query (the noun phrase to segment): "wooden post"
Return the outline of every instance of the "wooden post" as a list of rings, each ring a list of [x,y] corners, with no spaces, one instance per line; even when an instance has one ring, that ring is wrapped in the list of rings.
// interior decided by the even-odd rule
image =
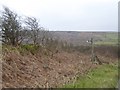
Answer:
[[[102,63],[99,59],[95,53],[94,48],[94,41],[92,37],[91,39],[91,50],[92,48],[91,53],[91,59],[92,63],[95,63],[102,64]]]
[[[91,50],[92,48],[91,53],[91,61],[94,62],[95,60],[94,47],[94,42],[92,37],[91,39]]]

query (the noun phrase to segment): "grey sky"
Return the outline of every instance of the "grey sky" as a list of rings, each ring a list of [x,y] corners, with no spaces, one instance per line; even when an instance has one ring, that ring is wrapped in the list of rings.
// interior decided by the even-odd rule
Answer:
[[[51,30],[102,30],[117,31],[118,25],[118,1],[120,0],[0,0],[0,9],[2,9],[2,5],[4,5],[8,7],[14,11],[20,14],[20,15],[33,16],[39,19],[41,26]]]

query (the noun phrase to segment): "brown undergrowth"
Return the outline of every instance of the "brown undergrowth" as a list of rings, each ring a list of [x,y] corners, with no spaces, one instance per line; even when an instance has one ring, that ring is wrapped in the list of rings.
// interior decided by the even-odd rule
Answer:
[[[51,57],[51,54],[47,54],[42,52],[45,50],[39,50],[36,54],[28,53],[24,54],[19,51],[18,48],[3,48],[3,52],[2,69],[3,70],[2,75],[3,87],[7,87],[12,88],[12,87],[23,88],[23,87],[30,88],[35,88],[39,87],[42,88],[59,87],[65,84],[70,82],[70,83],[74,81],[75,77],[79,76],[77,75],[82,75],[86,73],[91,69],[95,68],[96,67],[100,65],[93,64],[91,63],[90,58],[90,54],[87,54],[76,52],[75,51],[70,53],[71,52],[60,51],[56,53]],[[113,60],[108,57],[102,56],[99,55],[100,59],[107,62],[113,62]]]

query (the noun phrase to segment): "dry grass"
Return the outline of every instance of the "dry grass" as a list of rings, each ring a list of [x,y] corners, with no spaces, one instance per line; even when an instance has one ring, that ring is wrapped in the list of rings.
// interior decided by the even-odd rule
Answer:
[[[84,55],[86,54],[76,52],[70,53],[62,51],[54,54],[52,58],[48,55],[45,55],[41,54],[41,51],[34,55],[30,53],[25,54],[27,55],[22,55],[19,50],[18,51],[15,47],[14,49],[6,48],[7,49],[3,49],[3,68],[2,66],[3,73],[2,77],[3,83],[3,87],[14,87],[21,88],[25,87],[29,88],[34,87],[34,88],[39,87],[41,88],[60,87],[65,84],[74,81],[75,77],[78,75],[84,74],[90,70],[98,66],[100,65],[98,65],[92,64],[90,61],[90,55]],[[109,57],[107,60],[106,57],[102,56],[102,58],[108,62],[109,62]]]

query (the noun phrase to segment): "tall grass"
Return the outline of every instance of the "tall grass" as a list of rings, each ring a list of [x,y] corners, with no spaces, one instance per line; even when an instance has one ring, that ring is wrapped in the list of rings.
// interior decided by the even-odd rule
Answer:
[[[91,71],[86,75],[79,78],[78,79],[74,85],[72,84],[65,85],[64,88],[116,88],[117,84],[118,76],[118,66],[114,64],[112,65],[103,65],[99,67],[98,68]]]

